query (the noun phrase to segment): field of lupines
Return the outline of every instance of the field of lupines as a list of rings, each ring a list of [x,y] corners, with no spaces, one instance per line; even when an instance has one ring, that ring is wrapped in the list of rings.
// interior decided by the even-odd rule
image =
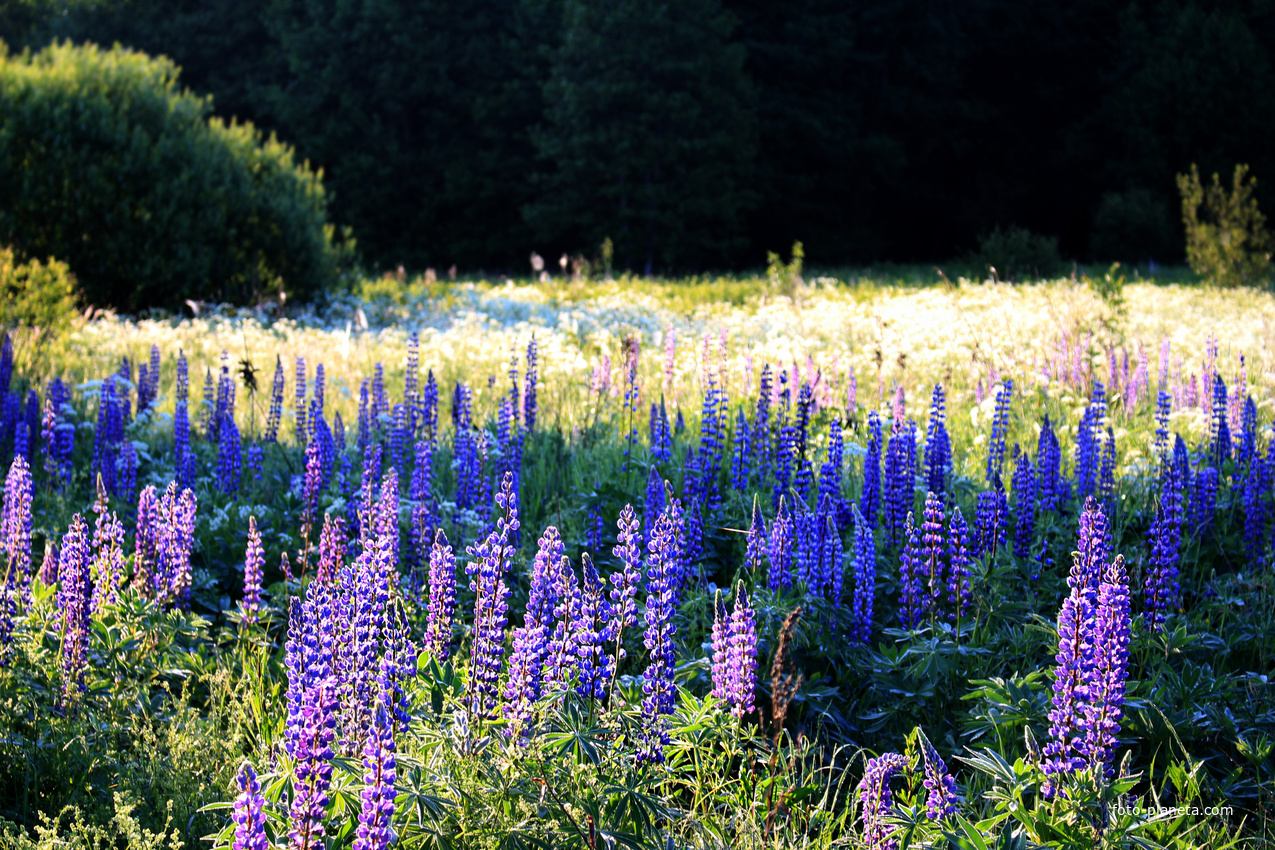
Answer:
[[[62,340],[15,333],[0,353],[0,445],[7,474],[0,528],[5,557],[0,616],[0,847],[57,848],[710,847],[1228,847],[1267,843],[1275,786],[1272,392],[1275,388],[1275,297],[1142,283],[1105,302],[1079,283],[884,286],[842,277],[778,296],[764,281],[511,285],[368,282],[360,296],[289,317],[220,308],[191,318],[89,316]]]

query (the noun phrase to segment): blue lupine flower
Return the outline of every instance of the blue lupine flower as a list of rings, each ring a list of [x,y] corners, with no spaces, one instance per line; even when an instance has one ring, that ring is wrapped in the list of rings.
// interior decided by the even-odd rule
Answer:
[[[532,707],[541,696],[542,669],[549,650],[549,642],[558,589],[555,585],[555,572],[562,545],[558,530],[552,526],[546,528],[538,542],[538,551],[533,561],[529,592],[523,625],[514,630],[508,680],[505,690],[504,714],[511,720],[511,734],[524,739],[531,733]]]
[[[225,494],[232,495],[238,492],[240,482],[242,461],[240,435],[233,418],[230,414],[225,414],[219,429],[218,482],[219,489]]]
[[[642,571],[642,552],[643,544],[640,522],[631,505],[626,505],[620,514],[617,524],[618,529],[617,544],[612,553],[623,563],[622,570],[610,574],[612,589],[609,594],[612,616],[608,639],[617,643],[617,663],[625,657],[625,650],[622,644],[623,630],[636,625],[636,607],[635,598]]]
[[[986,475],[989,484],[1002,479],[1006,445],[1006,441],[1009,425],[1009,407],[1013,392],[1013,381],[1007,377],[997,391],[991,436],[989,442],[989,452]]]
[[[1067,496],[1067,488],[1061,473],[1061,447],[1047,414],[1042,423],[1037,449],[1036,474],[1036,488],[1039,509],[1043,512],[1049,511],[1057,512]]]
[[[936,494],[929,492],[926,497],[920,529],[920,548],[917,553],[919,568],[925,579],[926,597],[923,608],[927,610],[940,608],[947,581],[945,576],[947,555],[944,536],[944,523],[946,519],[941,502]]]
[[[769,565],[767,586],[773,591],[778,591],[792,587],[792,554],[794,534],[793,523],[786,510],[784,502],[781,500],[776,516],[772,523],[766,552]]]
[[[86,524],[78,512],[73,518],[61,542],[58,575],[60,583],[56,605],[61,613],[61,651],[62,685],[61,704],[64,710],[72,714],[76,713],[86,688],[84,676],[88,666],[87,654],[91,627],[91,577],[90,572],[91,554]]]
[[[876,411],[870,411],[868,417],[868,425],[870,436],[864,461],[864,481],[859,504],[860,511],[870,526],[876,525],[881,504],[881,471],[882,431],[880,421]]]
[[[453,623],[456,604],[455,556],[444,532],[441,528],[436,532],[430,556],[428,616],[424,642],[425,648],[437,659],[444,662],[450,656]]]
[[[1035,527],[1036,495],[1036,475],[1030,458],[1025,452],[1020,454],[1016,464],[1012,482],[1015,500],[1016,521],[1013,548],[1015,557],[1025,558],[1030,556]]]
[[[525,427],[528,432],[534,431],[537,422],[538,408],[537,388],[538,382],[538,346],[534,334],[528,344],[526,354],[527,365],[525,386],[523,393],[523,419]]]
[[[1094,655],[1092,667],[1088,674],[1088,692],[1085,749],[1090,764],[1108,773],[1119,731],[1125,699],[1131,629],[1131,619],[1128,580],[1122,557],[1117,556],[1105,570],[1098,592],[1095,618],[1092,626]]]
[[[854,619],[851,633],[852,641],[865,644],[870,640],[874,608],[876,576],[876,555],[872,527],[855,505],[852,509],[854,520],[854,562],[855,582],[853,608]]]
[[[745,567],[754,578],[759,574],[763,559],[766,555],[768,540],[768,536],[764,518],[761,513],[758,500],[754,498],[751,523],[747,534],[745,560]]]
[[[921,734],[921,748],[923,768],[923,787],[927,790],[926,805],[926,815],[931,820],[938,820],[956,814],[958,800],[955,781],[937,751],[925,736]]]
[[[613,674],[610,665],[610,658],[603,653],[603,643],[606,637],[606,627],[612,616],[606,599],[604,585],[588,553],[581,556],[581,583],[571,603],[571,640],[576,661],[577,693],[581,696],[602,700],[606,698],[606,686]]]
[[[760,376],[759,391],[751,441],[757,460],[757,480],[763,484],[770,473],[771,459],[771,430],[770,411],[772,387],[772,375],[770,365],[765,363]]]
[[[1160,629],[1167,615],[1177,610],[1180,591],[1179,575],[1182,508],[1177,474],[1170,466],[1164,476],[1160,500],[1155,519],[1148,533],[1149,558],[1144,593],[1145,619],[1153,628]]]
[[[752,456],[750,434],[750,428],[742,408],[737,411],[734,438],[734,447],[732,455],[731,482],[731,487],[736,490],[743,490],[747,488],[750,477]]]
[[[899,619],[904,629],[915,629],[922,621],[927,609],[927,598],[925,588],[925,580],[926,570],[922,554],[922,545],[920,535],[914,526],[912,514],[908,513],[905,523],[906,544],[900,554],[899,584],[900,590]]]
[[[887,446],[884,467],[883,504],[887,533],[893,546],[901,547],[905,541],[904,532],[905,518],[912,512],[914,504],[916,431],[914,422],[896,419]]]
[[[1227,386],[1219,373],[1213,375],[1212,398],[1212,417],[1210,423],[1210,455],[1214,463],[1220,467],[1224,461],[1231,459],[1232,447],[1228,413]]]
[[[281,357],[277,355],[276,360],[276,367],[272,381],[270,400],[270,405],[263,442],[276,443],[278,439],[278,432],[282,419],[283,399],[285,387],[285,375]]]
[[[948,541],[948,599],[951,604],[950,618],[958,621],[965,616],[969,607],[971,589],[969,580],[970,544],[969,528],[958,507],[954,507],[949,524],[947,537]]]

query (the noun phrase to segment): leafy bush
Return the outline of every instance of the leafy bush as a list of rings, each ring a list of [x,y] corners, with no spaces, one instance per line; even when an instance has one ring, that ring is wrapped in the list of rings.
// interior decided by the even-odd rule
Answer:
[[[1010,280],[1020,280],[1031,277],[1042,278],[1054,276],[1061,272],[1063,262],[1059,253],[1057,238],[1040,235],[1018,226],[1012,226],[1003,229],[998,226],[990,233],[979,238],[979,249],[971,258],[972,262],[990,270],[998,278]]]
[[[1216,285],[1229,288],[1252,285],[1264,280],[1270,268],[1271,239],[1253,193],[1257,181],[1248,175],[1248,165],[1236,164],[1230,192],[1225,191],[1216,172],[1207,191],[1201,184],[1197,167],[1193,163],[1190,172],[1176,177],[1182,199],[1183,219],[1186,230],[1186,250],[1188,262],[1193,270]]]
[[[38,329],[55,331],[63,327],[71,317],[75,306],[75,280],[66,264],[52,258],[46,263],[35,260],[20,264],[12,248],[0,248],[0,327],[7,329],[20,325]]]
[[[58,256],[76,273],[90,303],[128,309],[179,305],[186,299],[248,300],[284,290],[304,297],[336,280],[341,253],[325,220],[325,200],[320,175],[295,162],[291,148],[249,126],[210,119],[211,100],[177,89],[178,69],[169,61],[118,48],[109,50],[61,43],[34,54],[0,55],[0,238],[30,256]]]

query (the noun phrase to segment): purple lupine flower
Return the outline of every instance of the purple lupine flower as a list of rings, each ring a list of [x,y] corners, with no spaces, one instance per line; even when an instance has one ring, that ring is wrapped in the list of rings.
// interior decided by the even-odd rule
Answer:
[[[58,582],[59,543],[54,539],[50,537],[45,540],[45,548],[38,577],[43,584],[50,587]]]
[[[232,819],[235,824],[235,838],[232,850],[269,850],[269,842],[265,832],[264,798],[261,793],[260,783],[250,761],[245,761],[236,775],[235,784],[239,793],[234,802]]]
[[[1091,497],[1087,501],[1079,522],[1077,557],[1074,561],[1068,580],[1069,588],[1079,589],[1088,594],[1091,603],[1093,602],[1110,556],[1110,532],[1106,518],[1099,503]]]
[[[919,565],[913,564],[914,569],[919,567],[926,580],[926,598],[923,607],[928,610],[940,607],[946,582],[944,526],[945,517],[940,499],[934,492],[928,492],[926,499],[920,529]]]
[[[3,571],[0,575],[0,589],[7,587],[18,598],[25,602],[29,596],[32,563],[31,552],[33,481],[27,461],[20,455],[15,455],[5,480],[3,507],[0,513],[0,555],[4,560]]]
[[[921,536],[914,526],[913,517],[909,512],[905,524],[905,538],[907,542],[900,554],[899,583],[900,593],[899,616],[901,624],[905,629],[913,629],[919,625],[927,611],[927,598],[924,587],[926,569],[922,554]]]
[[[385,700],[377,702],[364,751],[364,787],[361,793],[361,808],[358,818],[359,824],[352,850],[384,850],[392,843],[393,837],[390,826],[394,811],[395,788],[397,779],[394,732],[391,712],[386,709]]]
[[[642,537],[640,521],[631,505],[626,504],[618,519],[617,545],[613,550],[613,555],[621,560],[623,566],[621,570],[611,573],[609,578],[612,588],[609,594],[611,617],[604,639],[616,643],[616,649],[612,669],[617,670],[620,662],[626,657],[623,641],[624,630],[632,627],[637,623],[635,598],[642,571]]]
[[[325,834],[324,821],[329,801],[328,792],[331,784],[333,751],[332,746],[335,736],[336,689],[329,678],[325,677],[302,691],[296,717],[292,718],[294,746],[293,797],[290,809],[289,845],[292,850],[317,850],[322,847]]]
[[[444,532],[440,527],[436,533],[431,550],[428,582],[429,590],[428,617],[423,647],[441,662],[447,660],[451,652],[452,627],[456,604],[455,556]]]
[[[674,638],[676,627],[673,621],[676,609],[674,603],[675,586],[679,580],[679,556],[675,539],[676,531],[670,512],[666,511],[658,517],[648,548],[647,593],[644,644],[648,651],[648,664],[643,676],[642,731],[636,756],[639,763],[663,763],[668,736],[664,718],[673,712],[675,700],[673,673],[675,658]]]
[[[876,554],[872,528],[857,507],[853,505],[854,533],[854,561],[855,583],[853,607],[852,641],[865,644],[870,640],[874,607],[876,576]]]
[[[714,615],[710,635],[711,654],[710,671],[712,685],[711,696],[724,702],[728,699],[730,693],[728,679],[729,653],[729,616],[722,601],[720,588],[714,593],[713,604]]]
[[[159,499],[155,487],[147,485],[138,496],[132,582],[132,589],[148,598],[154,597],[156,588],[155,581],[155,573],[160,527]]]
[[[1015,500],[1016,516],[1015,532],[1013,540],[1013,550],[1016,557],[1023,558],[1030,557],[1035,527],[1036,492],[1035,471],[1030,457],[1024,452],[1018,458],[1012,480]]]
[[[261,597],[263,580],[264,552],[255,516],[250,516],[244,567],[244,593],[241,607],[244,613],[243,622],[254,623],[258,621],[258,614],[263,608]]]
[[[1122,556],[1117,555],[1104,572],[1097,596],[1097,605],[1092,626],[1094,655],[1088,675],[1088,699],[1086,707],[1085,750],[1091,765],[1108,773],[1120,725],[1126,692],[1131,624],[1128,579]]]
[[[649,470],[645,493],[644,510],[648,534],[653,530],[656,519],[664,510],[666,503],[666,483],[661,477],[654,463]]]
[[[91,577],[90,573],[91,553],[87,527],[80,514],[75,514],[60,546],[58,606],[61,616],[62,704],[64,710],[74,715],[86,688],[84,677],[88,664],[87,654],[89,642],[91,610]]]
[[[969,548],[969,528],[958,507],[954,507],[948,530],[948,598],[952,608],[950,614],[951,618],[957,621],[965,615],[969,607],[971,590],[969,576],[970,553]]]
[[[828,501],[839,529],[843,527],[848,517],[846,504],[841,492],[842,474],[844,458],[844,441],[841,423],[836,419],[831,423],[827,458],[820,470],[818,503]]]
[[[382,362],[377,362],[374,366],[371,401],[371,417],[374,423],[380,424],[383,417],[387,417],[391,411],[385,387],[384,370]]]
[[[474,719],[495,719],[499,712],[499,695],[497,689],[507,622],[509,588],[504,577],[514,550],[509,544],[509,536],[519,526],[517,497],[513,490],[512,475],[506,474],[495,500],[502,512],[496,527],[483,542],[472,545],[466,549],[472,560],[466,568],[475,596],[470,672],[468,683],[467,706]]]
[[[1115,471],[1116,462],[1115,441],[1113,429],[1109,425],[1106,429],[1106,438],[1103,443],[1100,456],[1099,475],[1097,493],[1100,500],[1107,508],[1109,512],[1114,509]]]
[[[1163,389],[1158,392],[1155,416],[1156,425],[1154,451],[1156,457],[1162,465],[1167,462],[1169,450],[1169,432],[1168,427],[1171,404],[1171,395]]]
[[[783,500],[781,499],[775,519],[772,522],[766,550],[769,567],[767,583],[770,590],[778,591],[792,587],[792,555],[794,532],[793,522],[786,512]]]
[[[1240,434],[1237,458],[1243,466],[1252,462],[1257,455],[1258,429],[1258,418],[1256,405],[1251,396],[1245,398],[1240,419]]]
[[[926,805],[926,815],[931,820],[939,820],[955,814],[958,808],[958,799],[954,777],[949,773],[945,764],[937,751],[923,733],[920,736],[924,779],[923,786],[927,790]]]
[[[577,692],[581,696],[601,700],[605,699],[607,683],[613,674],[610,664],[611,659],[602,651],[611,614],[600,575],[587,552],[581,556],[581,580],[577,591],[571,601],[570,641],[574,650]]]
[[[1095,493],[1099,482],[1099,456],[1098,435],[1107,412],[1105,390],[1101,382],[1095,381],[1091,403],[1087,407],[1080,423],[1077,438],[1075,460],[1075,468],[1077,491],[1078,496],[1082,500]]]
[[[1180,545],[1182,519],[1181,502],[1177,484],[1177,472],[1171,467],[1167,467],[1159,507],[1149,533],[1149,562],[1144,595],[1146,621],[1158,630],[1162,625],[1166,616],[1177,608],[1180,590],[1179,581]]]
[[[156,584],[161,600],[175,602],[180,608],[188,605],[191,585],[191,551],[193,543],[197,504],[194,494],[187,488],[178,493],[176,482],[171,482],[158,506],[159,520],[156,544]]]
[[[100,611],[107,605],[116,604],[125,566],[125,560],[122,548],[124,537],[124,528],[114,513],[106,510],[105,493],[99,493],[98,515],[93,544],[95,552],[91,567],[91,575],[93,586],[93,611]]]
[[[319,552],[315,580],[330,585],[335,581],[344,564],[348,545],[343,518],[338,517],[334,519],[325,513],[319,541]]]
[[[757,640],[755,616],[742,581],[735,587],[735,603],[729,619],[726,636],[727,649],[725,670],[724,699],[730,703],[732,715],[741,719],[754,710],[754,700],[757,678]]]
[[[511,734],[525,741],[531,730],[532,706],[540,696],[543,665],[549,651],[550,626],[558,600],[555,573],[562,549],[561,537],[557,529],[549,525],[539,539],[537,553],[533,561],[528,600],[523,625],[514,631],[509,677],[505,692],[504,714],[512,721]]]
[[[254,443],[248,447],[246,454],[246,467],[251,473],[254,481],[261,481],[263,476],[264,454],[264,450],[259,444]]]
[[[839,607],[844,587],[844,545],[829,503],[825,500],[826,511],[822,511],[816,521],[822,538],[819,555],[819,574],[822,591],[835,607]]]
[[[897,753],[886,753],[878,757],[868,760],[863,778],[857,787],[857,795],[861,810],[865,846],[870,850],[897,850],[898,842],[893,836],[898,827],[886,820],[893,812],[890,782],[900,772],[908,767],[907,757]]]
[[[1213,467],[1204,467],[1197,470],[1191,479],[1192,483],[1190,505],[1190,529],[1197,538],[1203,537],[1213,527],[1217,506],[1217,494],[1219,482],[1219,470]]]
[[[44,466],[45,472],[51,486],[56,486],[60,471],[57,452],[57,426],[58,420],[56,407],[52,398],[48,397],[45,401],[45,405],[41,421],[41,435],[40,439],[45,453]]]

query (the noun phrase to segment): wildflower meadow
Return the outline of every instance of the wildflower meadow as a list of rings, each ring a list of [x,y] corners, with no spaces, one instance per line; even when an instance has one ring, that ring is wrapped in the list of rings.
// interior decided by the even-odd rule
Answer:
[[[386,848],[951,848],[955,849],[1268,847],[1275,836],[1275,574],[1275,295],[1138,281],[1115,291],[1074,279],[1026,284],[839,274],[802,280],[463,282],[372,280],[319,306],[240,309],[192,303],[184,315],[88,313],[57,334],[19,329],[0,348],[0,458],[6,475],[0,524],[0,846],[6,850],[382,850]]]

